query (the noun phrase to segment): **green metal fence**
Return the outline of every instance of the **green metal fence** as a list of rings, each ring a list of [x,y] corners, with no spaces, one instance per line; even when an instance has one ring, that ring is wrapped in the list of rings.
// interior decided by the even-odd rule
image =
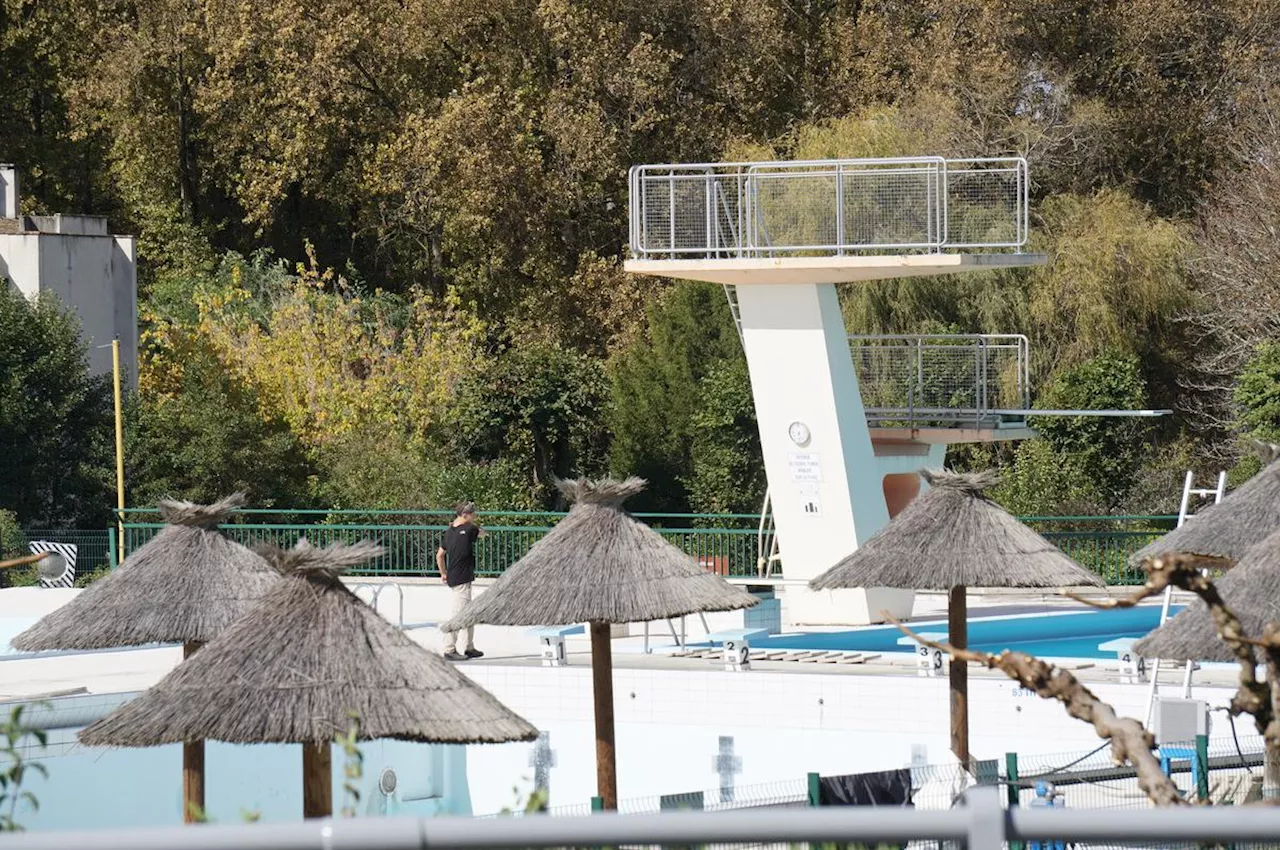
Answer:
[[[361,539],[374,539],[387,550],[386,555],[352,573],[360,575],[436,575],[435,553],[447,524],[419,525],[366,524],[280,524],[237,522],[221,526],[229,537],[247,545],[261,540],[291,547],[303,535],[315,545],[326,545],[334,541],[351,542]],[[747,576],[756,574],[756,532],[743,529],[657,528],[658,532],[680,549],[695,557],[708,568],[726,575]],[[495,577],[527,553],[532,546],[550,531],[551,526],[505,526],[485,525],[486,535],[476,547],[477,574]],[[164,527],[161,523],[132,523],[125,523],[125,551],[132,552]]]
[[[304,536],[315,544],[373,538],[387,549],[387,554],[355,574],[396,576],[435,575],[435,550],[452,514],[446,511],[307,510],[289,511],[258,509],[239,512],[222,528],[234,539],[247,544],[267,540],[288,547]],[[1127,565],[1129,555],[1173,527],[1176,518],[1168,516],[1038,517],[1021,518],[1080,563],[1104,577],[1109,584],[1141,584],[1142,572]],[[750,577],[757,575],[757,529],[760,518],[741,514],[636,514],[680,549],[693,556],[708,569],[727,576]],[[565,514],[550,512],[485,512],[480,519],[488,533],[476,549],[479,575],[498,576],[539,541]],[[75,543],[81,547],[81,573],[112,563],[112,532],[105,530],[31,530],[28,537]],[[136,550],[163,527],[153,509],[126,509],[124,553]]]

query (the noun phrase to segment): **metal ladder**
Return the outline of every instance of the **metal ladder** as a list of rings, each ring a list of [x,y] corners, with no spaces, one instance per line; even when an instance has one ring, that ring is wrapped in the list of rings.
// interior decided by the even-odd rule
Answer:
[[[1195,488],[1194,483],[1194,473],[1188,469],[1185,477],[1178,517],[1177,527],[1181,527],[1194,516],[1191,510],[1191,497],[1204,498],[1212,497],[1215,505],[1220,503],[1226,494],[1227,472],[1222,470],[1219,474],[1215,488]],[[1153,658],[1148,697],[1146,724],[1150,724],[1157,694],[1161,660]],[[1182,685],[1182,698],[1189,698],[1192,673],[1199,666],[1193,661],[1187,661],[1184,667]],[[1160,624],[1162,627],[1168,620],[1173,588],[1168,586],[1163,596]]]

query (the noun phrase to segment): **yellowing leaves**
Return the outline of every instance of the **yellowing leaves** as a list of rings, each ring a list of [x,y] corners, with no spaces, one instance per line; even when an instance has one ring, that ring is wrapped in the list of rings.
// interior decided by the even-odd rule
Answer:
[[[475,360],[483,327],[452,299],[435,299],[419,291],[401,305],[377,293],[373,299],[359,299],[344,280],[311,265],[272,296],[261,318],[248,309],[244,289],[198,294],[199,335],[211,344],[224,365],[255,391],[266,413],[280,416],[308,449],[320,449],[345,436],[368,428],[399,433],[420,444],[431,426],[438,422],[453,386]]]

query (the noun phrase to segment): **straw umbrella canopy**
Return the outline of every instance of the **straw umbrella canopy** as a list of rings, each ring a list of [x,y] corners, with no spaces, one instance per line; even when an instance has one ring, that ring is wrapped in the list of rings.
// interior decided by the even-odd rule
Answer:
[[[1214,583],[1226,604],[1240,619],[1244,635],[1260,639],[1267,624],[1280,623],[1280,530],[1276,530],[1252,548],[1228,571]],[[1219,635],[1211,614],[1205,603],[1197,598],[1184,609],[1137,643],[1134,648],[1141,657],[1193,661],[1232,662],[1237,659]]]
[[[1280,530],[1276,530],[1252,548],[1223,576],[1214,583],[1225,603],[1239,617],[1244,637],[1261,638],[1267,625],[1280,623]],[[1184,661],[1231,662],[1237,660],[1219,634],[1207,605],[1199,598],[1136,644],[1134,650],[1140,657]],[[1280,796],[1280,751],[1272,743],[1268,743],[1264,760],[1264,794],[1268,797]],[[1255,657],[1261,658],[1261,652],[1255,648]]]
[[[581,479],[556,483],[572,505],[568,515],[482,594],[442,628],[451,631],[479,624],[519,626],[590,624],[597,751],[598,792],[608,810],[617,808],[610,624],[644,622],[695,613],[743,609],[757,603],[753,596],[699,567],[695,561],[624,510],[621,503],[644,489],[646,481],[633,477],[622,481]]]
[[[901,513],[857,550],[809,583],[814,590],[867,587],[948,590],[949,642],[963,649],[967,642],[966,587],[1030,587],[1103,586],[1101,580],[992,501],[983,492],[999,482],[993,472],[958,474],[942,471],[921,470],[921,475],[932,488],[915,498]],[[966,664],[953,662],[950,666],[952,749],[964,765],[969,764]]]
[[[436,655],[418,645],[349,590],[339,578],[346,569],[384,553],[382,548],[370,542],[314,548],[303,538],[293,550],[262,549],[283,576],[241,620],[143,694],[80,732],[81,743],[98,746],[153,746],[205,738],[233,743],[302,743],[304,817],[322,817],[332,814],[331,745],[338,733],[347,730],[354,714],[361,739],[390,738],[421,742],[456,744],[535,740],[538,730]]]
[[[83,650],[137,646],[158,643],[183,643],[185,658],[226,629],[249,609],[279,577],[261,556],[217,531],[220,523],[245,502],[243,494],[235,494],[210,506],[170,500],[161,501],[157,509],[167,525],[105,577],[94,582],[67,604],[49,614],[13,639],[12,646],[20,651]],[[204,805],[204,747],[194,738],[183,747],[185,818],[190,822]]]
[[[1130,557],[1130,563],[1136,567],[1148,558],[1172,552],[1184,552],[1223,557],[1239,560],[1254,546],[1280,527],[1280,460],[1273,460],[1256,475],[1218,503],[1199,511],[1180,527],[1166,534],[1139,550]]]

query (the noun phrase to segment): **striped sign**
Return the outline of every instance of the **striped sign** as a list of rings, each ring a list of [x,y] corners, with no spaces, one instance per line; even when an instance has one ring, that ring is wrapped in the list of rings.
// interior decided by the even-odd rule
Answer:
[[[70,588],[74,586],[77,551],[77,546],[73,544],[45,541],[33,541],[28,544],[32,553],[56,552],[64,558],[66,563],[66,568],[60,576],[52,578],[47,578],[42,575],[38,578],[39,586],[47,588],[56,587]]]

